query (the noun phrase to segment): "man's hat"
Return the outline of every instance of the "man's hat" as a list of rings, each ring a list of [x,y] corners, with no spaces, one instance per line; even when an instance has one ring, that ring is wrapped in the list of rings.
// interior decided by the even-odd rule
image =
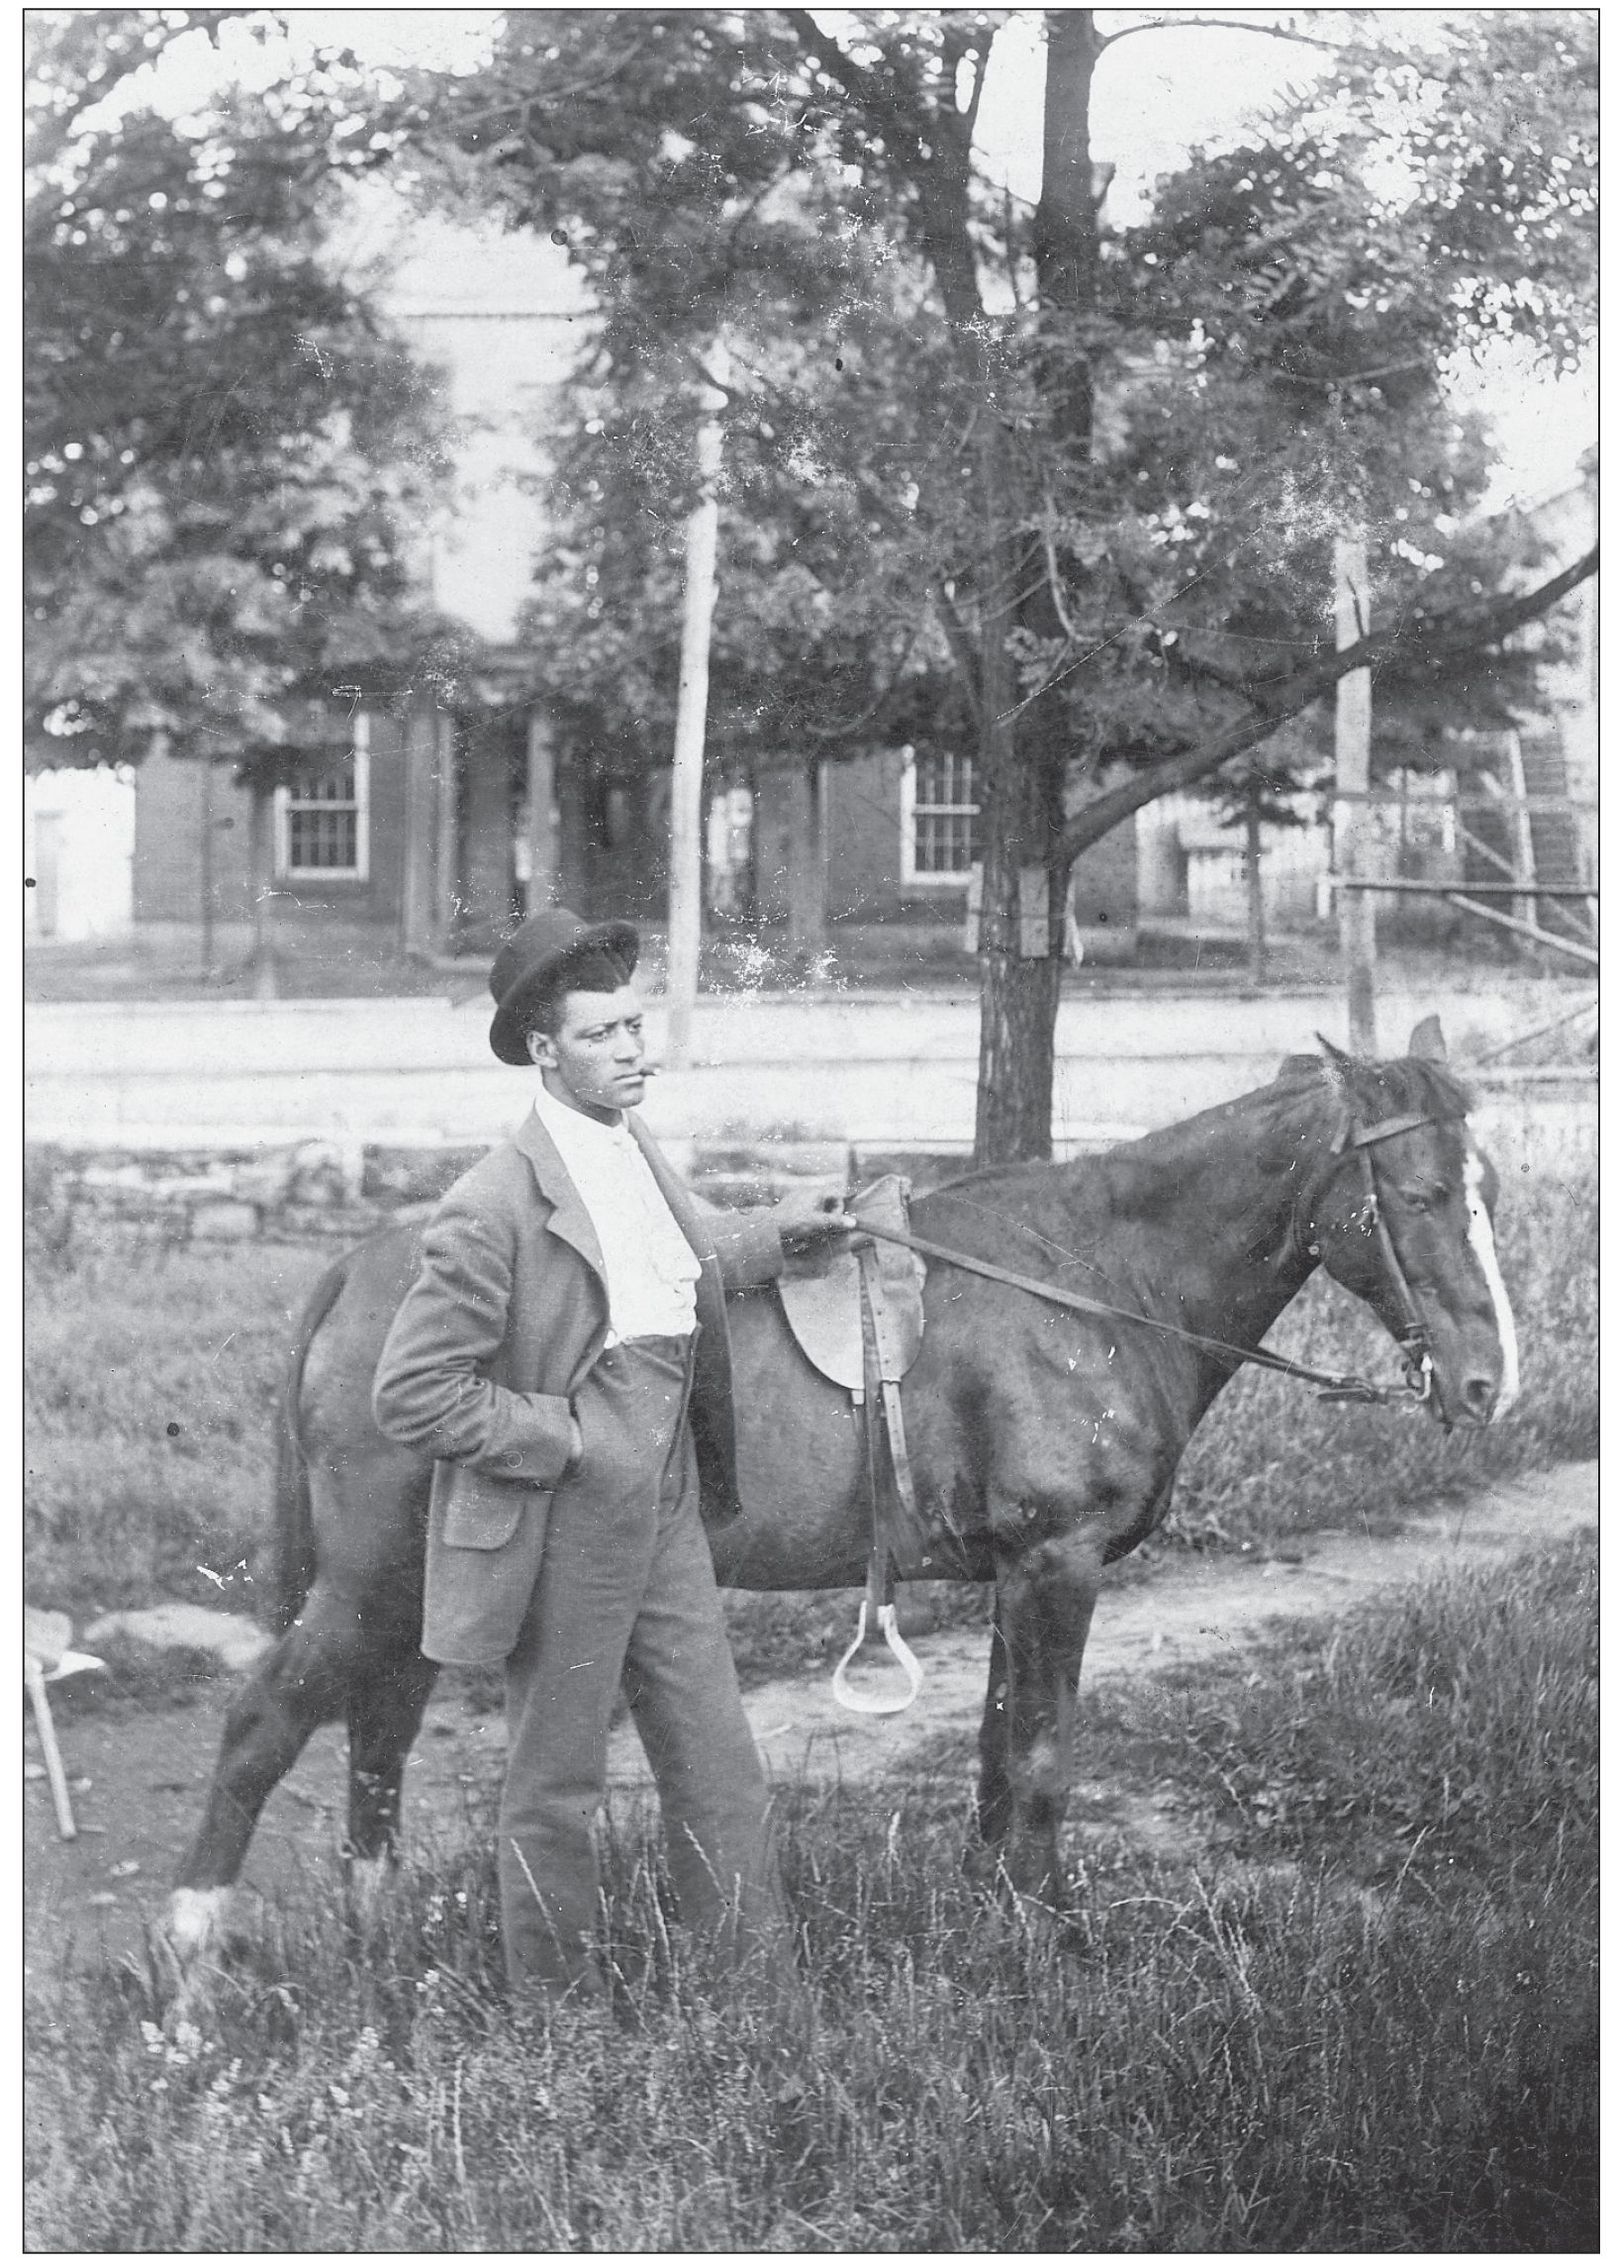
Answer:
[[[566,907],[550,906],[528,918],[501,948],[490,971],[489,987],[497,1005],[489,1036],[492,1051],[504,1063],[525,1068],[531,1062],[526,1042],[529,1015],[544,990],[572,963],[597,955],[608,955],[622,964],[621,982],[626,982],[633,972],[639,952],[639,933],[632,924],[620,921],[590,924]]]

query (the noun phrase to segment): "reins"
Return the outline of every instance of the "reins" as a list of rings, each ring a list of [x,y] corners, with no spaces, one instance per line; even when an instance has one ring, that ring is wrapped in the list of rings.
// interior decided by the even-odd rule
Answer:
[[[1183,1342],[1235,1364],[1247,1362],[1319,1387],[1319,1398],[1389,1406],[1409,1400],[1419,1404],[1427,1398],[1429,1386],[1421,1329],[1387,1230],[1383,1235],[1393,1263],[1393,1280],[1407,1312],[1407,1326],[1396,1335],[1409,1350],[1409,1381],[1399,1386],[1380,1386],[1361,1376],[1316,1368],[1260,1347],[1242,1347],[1151,1316],[1079,1294],[924,1239],[850,1218],[852,1225],[862,1233],[1023,1292],[1062,1309],[1097,1318],[1128,1323]],[[1362,1129],[1345,1120],[1330,1148],[1338,1166],[1348,1154],[1438,1121],[1427,1114],[1398,1117]],[[1376,1227],[1382,1229],[1367,1160]],[[1411,1382],[1413,1369],[1419,1371],[1419,1383]]]

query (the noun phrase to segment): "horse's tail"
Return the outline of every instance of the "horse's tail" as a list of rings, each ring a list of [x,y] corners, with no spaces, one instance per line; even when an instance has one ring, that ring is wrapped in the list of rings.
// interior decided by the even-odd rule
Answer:
[[[355,1253],[350,1253],[337,1260],[317,1281],[302,1314],[279,1407],[276,1430],[275,1518],[278,1549],[273,1615],[275,1629],[283,1635],[299,1615],[313,1582],[316,1560],[308,1461],[299,1430],[300,1399],[307,1354],[318,1331],[345,1286]]]

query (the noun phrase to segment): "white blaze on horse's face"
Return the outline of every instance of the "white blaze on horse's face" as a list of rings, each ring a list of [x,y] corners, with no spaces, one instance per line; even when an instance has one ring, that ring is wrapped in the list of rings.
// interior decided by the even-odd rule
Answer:
[[[1464,1192],[1468,1223],[1468,1239],[1490,1295],[1503,1357],[1503,1372],[1493,1417],[1503,1414],[1517,1396],[1519,1385],[1518,1347],[1515,1320],[1497,1256],[1490,1214],[1484,1196],[1485,1166],[1477,1150],[1470,1143],[1464,1159]]]

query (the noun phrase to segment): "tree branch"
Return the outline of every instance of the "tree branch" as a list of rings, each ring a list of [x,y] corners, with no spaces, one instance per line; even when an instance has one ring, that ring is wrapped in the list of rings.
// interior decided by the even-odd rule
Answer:
[[[1360,638],[1347,648],[1323,655],[1286,678],[1245,691],[1252,709],[1203,742],[1092,799],[1072,816],[1054,845],[1057,859],[1074,859],[1126,818],[1160,797],[1192,787],[1262,740],[1347,675],[1387,658],[1443,660],[1495,646],[1518,628],[1541,615],[1598,571],[1599,549],[1594,547],[1537,589],[1499,601],[1477,613],[1424,624],[1408,635],[1396,629]]]
[[[989,27],[975,61],[975,75],[968,103],[963,114],[963,126],[966,139],[972,142],[991,53],[997,34],[995,27]]]
[[[916,187],[923,178],[927,161],[922,139],[889,87],[877,73],[848,55],[815,21],[809,10],[803,8],[780,11],[792,27],[806,57],[817,56],[825,70],[839,82],[846,93],[864,106],[890,140]]]
[[[1269,23],[1175,14],[1168,18],[1152,19],[1124,26],[1114,32],[1099,35],[1100,53],[1130,36],[1153,31],[1216,28],[1253,33],[1321,50],[1332,55],[1346,55],[1360,51],[1354,42],[1338,43]]]
[[[978,727],[984,723],[979,673],[979,657],[973,647],[968,629],[939,576],[932,584],[943,630],[954,659],[972,716]]]

